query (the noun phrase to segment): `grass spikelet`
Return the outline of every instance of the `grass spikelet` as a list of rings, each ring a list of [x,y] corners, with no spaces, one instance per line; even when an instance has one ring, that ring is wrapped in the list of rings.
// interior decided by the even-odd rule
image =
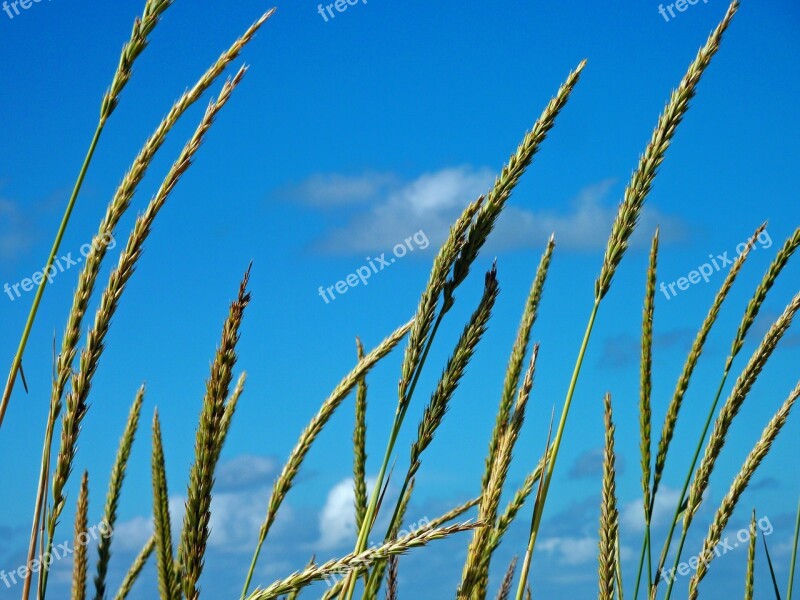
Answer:
[[[702,551],[697,555],[700,559],[696,573],[692,576],[689,586],[689,600],[695,600],[698,595],[698,586],[703,579],[714,556],[714,547],[719,543],[721,536],[733,513],[740,497],[747,487],[752,477],[770,450],[774,441],[780,432],[786,421],[794,404],[800,395],[800,383],[798,383],[764,430],[759,440],[747,457],[740,471],[735,478],[728,492],[718,508],[703,545]]]
[[[640,399],[639,412],[640,434],[640,460],[642,473],[641,482],[643,494],[643,505],[645,524],[644,543],[634,597],[637,597],[645,555],[645,550],[650,553],[650,535],[651,517],[650,513],[651,497],[650,487],[652,463],[652,444],[651,440],[652,418],[651,398],[652,388],[652,361],[653,327],[655,300],[659,232],[657,228],[652,241],[646,280],[646,285],[642,324],[640,375]],[[652,581],[652,560],[648,553],[647,560],[648,581]]]
[[[399,560],[395,554],[388,559],[386,591],[386,600],[398,600],[398,574]]]
[[[100,537],[98,548],[97,572],[94,580],[96,593],[95,600],[104,600],[106,596],[106,577],[111,554],[111,545],[117,518],[117,510],[127,466],[138,425],[144,397],[144,387],[141,387],[137,393],[133,404],[130,410],[126,425],[112,469],[104,512],[103,522],[106,526]]]
[[[743,319],[739,326],[731,348],[730,356],[735,357],[741,349],[748,331],[758,314],[761,306],[770,290],[783,269],[800,244],[800,227],[798,227],[779,250],[768,268],[746,308]]]
[[[710,35],[704,47],[700,50],[677,89],[674,90],[664,112],[660,116],[658,124],[633,176],[626,190],[611,232],[607,246],[600,275],[596,281],[595,294],[597,300],[602,299],[608,291],[615,272],[628,247],[629,239],[636,227],[644,203],[676,129],[688,108],[690,100],[694,97],[700,78],[718,49],[723,35],[739,6],[739,0],[734,0],[722,21]]]
[[[485,490],[491,474],[491,467],[494,463],[499,441],[507,426],[510,412],[519,383],[525,356],[528,350],[531,331],[537,316],[538,309],[555,246],[555,239],[552,235],[549,240],[545,251],[541,258],[527,298],[507,368],[502,393],[495,424],[490,441],[482,483],[482,490]]]
[[[499,544],[503,536],[530,494],[534,486],[540,479],[551,454],[551,448],[548,448],[547,454],[541,458],[535,469],[527,475],[523,483],[509,502],[503,514],[497,519],[497,523],[492,534],[490,545],[490,552],[493,552]]]
[[[736,382],[716,421],[703,457],[689,492],[689,501],[684,518],[684,527],[687,529],[700,504],[718,457],[726,440],[729,429],[749,392],[778,343],[789,327],[795,314],[800,308],[800,293],[798,293],[788,305],[782,314],[770,328],[759,346]]]
[[[226,403],[220,425],[218,436],[217,449],[221,450],[224,446],[240,396],[243,392],[247,377],[246,373],[242,373],[237,381],[234,389]],[[219,455],[217,455],[215,460],[219,460]]]
[[[425,546],[431,542],[479,527],[479,524],[467,522],[446,527],[434,528],[427,526],[396,540],[389,541],[378,547],[372,548],[360,553],[351,553],[343,557],[331,560],[321,565],[309,567],[297,572],[282,580],[277,581],[263,589],[256,589],[246,600],[267,600],[278,597],[293,590],[322,579],[329,575],[345,572],[352,572],[356,575],[379,560],[385,560],[391,556],[403,554],[413,548]]]
[[[178,600],[181,594],[180,587],[175,568],[175,559],[172,538],[171,520],[169,506],[169,497],[166,474],[165,458],[160,423],[157,409],[154,414],[152,428],[153,445],[152,458],[152,477],[154,524],[154,533],[159,592],[161,600]]]
[[[124,600],[126,599],[138,577],[155,549],[156,543],[155,537],[151,537],[146,543],[135,559],[125,576],[119,590],[115,596],[114,600]]]
[[[247,289],[249,274],[249,268],[242,280],[236,300],[232,303],[223,328],[220,345],[216,352],[206,387],[195,444],[195,459],[190,471],[185,514],[179,549],[180,583],[186,600],[197,600],[199,593],[198,583],[203,569],[206,546],[210,532],[209,528],[211,499],[216,464],[221,450],[220,426],[225,410],[225,404],[233,377],[232,372],[237,359],[236,347],[245,310],[250,301],[250,294]]]
[[[267,514],[261,527],[258,541],[242,593],[242,600],[246,597],[261,550],[282,503],[292,486],[295,478],[312,445],[335,411],[362,377],[366,375],[372,367],[393,350],[411,328],[412,320],[393,332],[362,360],[356,366],[337,386],[328,398],[323,402],[322,406],[303,431],[284,466],[273,487],[267,510]]]
[[[756,545],[758,534],[758,530],[756,526],[756,513],[754,508],[752,515],[749,529],[750,535],[750,539],[748,547],[748,554],[746,574],[744,600],[753,600],[754,594],[754,581]]]
[[[87,544],[82,542],[87,534],[88,524],[88,497],[89,489],[88,472],[84,472],[79,493],[74,530],[74,555],[73,559],[72,600],[84,600],[86,596],[87,573],[88,569]]]
[[[465,244],[458,259],[454,265],[452,279],[448,284],[447,296],[466,278],[472,264],[491,233],[510,195],[554,125],[557,117],[566,104],[579,79],[587,61],[583,60],[568,76],[555,95],[549,102],[534,125],[525,135],[515,152],[504,166],[476,216],[475,222],[469,230]]]
[[[499,443],[495,463],[492,468],[492,473],[486,489],[483,493],[479,511],[479,521],[488,525],[473,532],[457,595],[459,599],[471,598],[476,588],[483,579],[483,572],[492,531],[492,525],[496,520],[500,499],[512,458],[512,454],[524,420],[525,411],[533,384],[536,361],[539,347],[535,345],[507,427]]]
[[[606,394],[604,399],[605,411],[604,417],[605,429],[605,443],[603,467],[603,482],[600,523],[599,560],[599,600],[613,600],[616,574],[616,549],[618,533],[618,514],[616,500],[615,478],[616,476],[614,442],[615,429],[612,416],[611,398],[610,394]]]
[[[366,462],[367,458],[366,447],[366,422],[367,400],[367,390],[366,377],[361,377],[358,382],[357,387],[355,411],[355,424],[353,436],[354,454],[353,472],[356,521],[356,529],[360,530],[366,513],[367,503],[366,474]],[[360,339],[356,337],[357,358],[360,363],[364,358],[364,349]]]
[[[502,581],[495,600],[507,600],[510,596],[517,564],[518,556],[514,556],[507,569]]]
[[[643,312],[640,375],[640,453],[642,473],[642,486],[644,501],[644,508],[650,506],[651,452],[651,429],[652,411],[651,407],[653,323],[654,313],[659,233],[657,229],[652,241],[648,268],[644,308]],[[649,511],[645,508],[645,520],[649,522]]]

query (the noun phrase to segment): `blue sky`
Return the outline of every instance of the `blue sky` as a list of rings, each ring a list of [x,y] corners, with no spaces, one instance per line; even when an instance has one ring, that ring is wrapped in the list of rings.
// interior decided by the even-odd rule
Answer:
[[[402,466],[424,401],[480,293],[481,273],[497,258],[501,291],[494,318],[421,471],[409,519],[433,517],[476,494],[506,363],[528,287],[548,235],[555,230],[558,245],[534,335],[542,345],[529,416],[510,476],[511,490],[538,459],[553,404],[560,408],[592,299],[593,286],[616,204],[670,92],[727,6],[718,0],[700,2],[666,22],[654,2],[601,2],[567,6],[553,2],[476,3],[369,0],[325,22],[314,3],[294,0],[279,9],[238,61],[252,66],[158,220],[117,314],[95,382],[76,465],[92,480],[91,520],[99,520],[113,454],[137,386],[147,382],[146,407],[123,498],[112,573],[116,582],[147,533],[149,513],[149,420],[156,405],[162,417],[171,492],[180,508],[205,381],[227,307],[248,262],[254,260],[251,302],[240,346],[240,367],[249,379],[221,465],[213,542],[203,586],[211,597],[230,597],[239,590],[275,474],[318,405],[354,363],[356,334],[370,348],[412,315],[436,249],[460,208],[484,190],[570,70],[583,58],[590,60],[576,91],[513,197],[435,345],[397,453]],[[601,308],[567,430],[532,577],[541,598],[567,592],[584,598],[594,594],[603,392],[614,394],[622,475],[618,485],[627,548],[638,554],[638,340],[648,240],[657,224],[663,232],[658,281],[673,283],[717,254],[730,253],[764,221],[769,223],[720,316],[687,397],[665,479],[667,500],[680,483],[743,309],[773,254],[800,221],[795,194],[800,90],[798,4],[744,2],[662,166],[638,233]],[[142,1],[37,3],[12,19],[0,11],[0,157],[0,283],[17,284],[42,266],[94,127],[100,101]],[[267,6],[253,0],[221,4],[176,2],[155,32],[104,134],[61,249],[76,256],[92,235],[124,170],[170,105]],[[79,270],[73,266],[49,285],[24,361],[30,394],[18,387],[0,437],[0,455],[8,457],[0,493],[0,569],[21,565],[48,406],[53,333],[60,337]],[[345,402],[314,446],[263,557],[258,577],[263,584],[302,566],[313,552],[320,558],[345,552],[353,545],[347,526],[352,400]],[[716,505],[761,430],[796,382],[800,334],[790,330],[743,409],[711,484],[710,496],[688,546],[694,554]],[[718,273],[669,299],[659,293],[655,319],[654,430],[659,427],[689,346],[724,275]],[[741,527],[753,506],[775,526],[770,541],[783,580],[800,481],[794,466],[800,448],[794,415],[742,501],[731,527]],[[415,597],[441,597],[454,591],[468,540],[464,535],[401,561],[401,591]],[[370,375],[369,469],[376,472],[394,411],[400,350]],[[117,233],[121,242],[202,114],[202,102],[186,115],[162,149]],[[800,266],[791,263],[769,297],[735,367],[742,368],[763,333],[798,289]],[[420,231],[413,251],[327,304],[318,293]],[[0,363],[9,365],[34,293],[14,299],[0,295]],[[741,550],[715,563],[707,587],[740,594],[746,552]],[[528,507],[498,553],[497,571],[525,547]],[[152,569],[135,597],[151,597]],[[59,532],[69,538],[69,518]]]

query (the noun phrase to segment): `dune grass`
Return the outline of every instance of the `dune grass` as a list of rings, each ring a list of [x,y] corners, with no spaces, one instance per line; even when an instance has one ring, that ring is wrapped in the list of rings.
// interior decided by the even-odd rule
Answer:
[[[600,307],[627,252],[655,178],[696,90],[740,4],[734,0],[672,93],[625,190],[606,245],[585,330],[557,423],[553,415],[541,456],[518,490],[508,490],[507,478],[526,419],[538,409],[534,389],[537,358],[548,345],[531,342],[556,244],[553,236],[546,245],[531,284],[499,392],[499,401],[477,497],[451,509],[420,529],[400,535],[426,449],[435,443],[450,406],[459,400],[459,386],[490,325],[500,289],[497,264],[484,274],[484,285],[423,410],[405,470],[399,470],[399,494],[393,506],[383,503],[397,442],[444,318],[455,311],[456,291],[468,277],[516,185],[534,159],[577,86],[586,61],[569,74],[485,194],[467,204],[434,259],[431,273],[412,319],[397,328],[368,353],[357,338],[356,363],[314,413],[275,480],[250,564],[242,566],[241,600],[300,597],[309,585],[341,575],[322,597],[350,600],[358,591],[365,600],[401,598],[401,555],[452,536],[462,536],[466,556],[455,595],[459,600],[508,599],[516,588],[516,599],[536,597],[535,552],[570,414],[581,408],[575,392]],[[658,560],[653,562],[653,512],[686,394],[711,329],[763,225],[732,266],[697,333],[666,412],[658,444],[652,440],[653,350],[659,232],[653,232],[644,289],[638,407],[642,505],[645,528],[637,571],[626,580],[621,558],[616,439],[628,433],[615,429],[610,392],[604,395],[605,432],[598,541],[598,598],[623,600],[625,582],[634,584],[632,597],[659,598],[659,573],[665,566],[678,526],[681,533],[674,556],[677,565],[698,509],[708,501],[707,488],[724,449],[732,440],[731,426],[800,307],[799,292],[769,329],[717,411],[735,360],[768,294],[800,244],[800,227],[786,241],[755,289],[735,336]],[[66,504],[94,376],[100,364],[108,332],[155,220],[247,71],[244,66],[225,82],[132,230],[99,300],[99,306],[79,353],[84,320],[107,249],[96,243],[80,274],[55,367],[32,523],[27,565],[40,564],[36,598],[46,599],[50,570],[43,558],[51,551]],[[126,598],[154,554],[160,600],[200,600],[209,540],[215,471],[244,391],[245,374],[233,379],[245,312],[251,301],[248,267],[226,317],[201,402],[182,524],[174,546],[163,432],[157,410],[153,412],[151,446],[153,534],[132,563],[114,598]],[[261,553],[279,512],[316,440],[353,391],[355,413],[353,436],[354,517],[358,532],[352,553],[318,564],[315,559],[273,582],[253,585]],[[177,102],[144,145],[110,201],[95,240],[115,232],[151,162],[176,122],[216,81],[274,11],[269,11],[254,23]],[[697,598],[719,541],[745,490],[785,425],[800,392],[800,383],[781,405],[750,452],[715,513],[699,556],[705,557],[689,582],[689,598]],[[395,409],[373,489],[367,489],[367,376],[405,338]],[[47,264],[53,261],[104,125],[113,111],[153,28],[171,1],[147,0],[142,19],[137,20],[102,106],[101,117]],[[109,531],[99,539],[93,583],[95,600],[108,597],[114,526],[126,472],[145,399],[143,387],[135,396],[114,462],[102,515]],[[529,536],[518,575],[516,557],[492,593],[490,571],[494,554],[531,496]],[[44,287],[38,289],[0,405],[1,425]],[[89,594],[89,553],[84,545],[74,559],[71,598],[81,600]],[[83,473],[74,528],[76,541],[86,532],[90,474]],[[752,534],[745,569],[745,598],[754,598],[756,545]],[[387,529],[377,544],[367,547],[379,513],[389,516]],[[800,526],[799,508],[786,597],[791,598]],[[24,581],[23,600],[29,597],[34,577],[30,571]],[[453,524],[474,509],[477,518]],[[53,459],[53,444],[60,419],[59,443]],[[501,511],[501,499],[508,492],[512,498]],[[673,578],[662,597],[673,594]]]

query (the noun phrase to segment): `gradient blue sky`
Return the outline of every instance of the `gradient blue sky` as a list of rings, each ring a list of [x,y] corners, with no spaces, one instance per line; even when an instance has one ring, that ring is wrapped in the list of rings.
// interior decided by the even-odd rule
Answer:
[[[542,345],[529,417],[510,476],[510,488],[521,480],[540,455],[552,406],[560,407],[585,323],[613,211],[670,91],[727,6],[719,0],[700,2],[666,23],[654,1],[477,3],[369,0],[325,23],[312,1],[283,4],[240,59],[252,67],[164,210],[117,313],[95,382],[76,467],[89,470],[92,483],[91,520],[100,520],[108,471],[136,387],[147,382],[146,410],[123,497],[112,575],[116,583],[147,534],[149,507],[149,420],[156,405],[162,417],[173,503],[180,508],[204,384],[229,301],[251,258],[253,300],[246,317],[238,366],[250,376],[221,465],[215,526],[204,586],[210,598],[232,597],[240,588],[274,476],[310,417],[354,361],[356,334],[371,348],[413,313],[437,246],[460,207],[484,190],[567,74],[585,56],[590,62],[566,109],[518,189],[435,345],[397,453],[401,468],[420,412],[459,330],[480,296],[481,273],[497,256],[501,292],[493,320],[420,473],[408,521],[434,516],[476,494],[506,362],[527,290],[548,234],[554,229],[558,244],[534,336]],[[796,192],[800,82],[797,2],[744,2],[661,168],[638,235],[601,310],[571,414],[532,575],[538,597],[590,597],[594,594],[603,392],[613,392],[618,421],[625,555],[638,554],[638,335],[648,239],[657,224],[663,233],[658,281],[673,282],[715,255],[734,249],[766,220],[768,234],[748,262],[712,334],[686,401],[665,479],[664,500],[675,496],[743,308],[774,253],[800,221]],[[12,20],[0,11],[0,283],[17,283],[41,267],[95,124],[99,102],[142,1],[55,1],[38,3]],[[178,0],[158,28],[103,136],[61,249],[74,255],[90,240],[109,198],[140,145],[175,99],[267,7],[261,2],[205,3]],[[0,570],[22,565],[48,402],[53,334],[60,336],[79,270],[73,267],[49,286],[25,357],[30,394],[18,387],[0,437],[5,470],[0,487]],[[257,579],[264,584],[303,565],[313,552],[319,559],[348,551],[351,401],[346,401],[315,444],[262,559]],[[796,382],[800,335],[791,330],[742,410],[711,485],[708,507],[701,513],[686,556],[696,552],[715,505],[767,421]],[[745,496],[731,526],[741,527],[753,506],[775,526],[770,541],[783,580],[797,495],[798,420],[793,417]],[[718,273],[669,300],[659,293],[656,311],[654,406],[657,431],[691,340],[724,276]],[[401,593],[420,598],[448,597],[457,583],[468,539],[464,535],[401,561]],[[394,410],[399,350],[370,375],[369,469],[376,471]],[[316,293],[421,229],[430,242],[328,305]],[[170,135],[118,231],[121,242],[203,112],[200,102]],[[798,289],[800,266],[791,263],[767,301],[736,365],[740,369],[768,326]],[[14,300],[0,295],[0,364],[10,364],[33,294]],[[741,593],[746,551],[741,550],[716,562],[706,586],[710,597]],[[498,553],[497,572],[525,547],[528,507]],[[153,597],[152,568],[134,598]],[[58,534],[69,539],[69,517]],[[0,599],[16,595],[0,584]],[[55,586],[69,565],[59,564]]]

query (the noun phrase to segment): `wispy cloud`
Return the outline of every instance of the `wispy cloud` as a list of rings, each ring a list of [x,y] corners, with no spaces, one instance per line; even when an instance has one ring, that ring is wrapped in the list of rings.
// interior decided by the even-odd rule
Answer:
[[[398,177],[391,173],[368,172],[355,176],[350,176],[339,174],[317,174],[313,175],[298,185],[287,186],[279,190],[275,195],[279,198],[284,198],[319,207],[339,207],[348,205],[357,204],[376,199],[389,189],[396,187],[399,183]]]
[[[314,245],[315,250],[328,254],[349,254],[368,253],[385,250],[387,241],[402,239],[411,232],[423,229],[435,245],[444,240],[452,223],[468,203],[489,190],[496,174],[491,169],[460,166],[427,173],[407,182],[389,173],[368,173],[359,176],[315,175],[299,185],[283,190],[282,195],[311,205],[340,209],[345,205],[362,204],[359,210],[349,209],[343,217],[344,222],[328,230]],[[542,246],[554,231],[560,248],[575,251],[590,251],[604,248],[617,208],[617,200],[610,195],[616,181],[609,179],[587,186],[557,209],[528,209],[511,203],[498,220],[496,234],[490,238],[489,247],[494,252]],[[640,231],[632,240],[633,245],[643,246],[656,225],[661,226],[663,243],[685,239],[688,229],[680,219],[663,213],[652,207],[647,207],[642,217]]]

